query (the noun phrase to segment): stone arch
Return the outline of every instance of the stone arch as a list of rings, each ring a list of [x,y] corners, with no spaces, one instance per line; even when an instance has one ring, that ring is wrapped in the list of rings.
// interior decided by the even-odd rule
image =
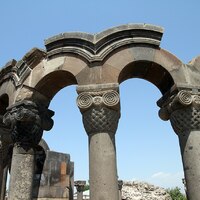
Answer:
[[[169,91],[172,86],[174,86],[174,81],[172,77],[168,71],[166,69],[159,65],[159,64],[147,61],[138,61],[131,63],[124,67],[122,71],[120,72],[118,81],[121,83],[126,80],[132,78],[140,78],[148,81],[152,83],[159,89],[162,94],[164,94],[168,91]]]
[[[131,46],[125,47],[117,52],[113,52],[111,56],[105,61],[104,66],[109,68],[113,71],[114,81],[118,82],[119,84],[124,81],[130,78],[141,78],[146,80],[154,84],[160,90],[163,95],[173,86],[177,87],[181,84],[187,84],[187,78],[185,75],[185,65],[177,58],[172,54],[163,49],[147,46]]]
[[[199,63],[199,56],[188,64],[184,64],[175,56],[167,51],[160,48],[160,43],[163,33],[163,28],[147,24],[128,24],[117,27],[115,27],[94,35],[85,33],[64,33],[45,40],[46,51],[34,48],[29,52],[19,61],[11,60],[0,72],[0,96],[5,93],[8,97],[2,96],[2,102],[0,102],[3,106],[0,114],[4,114],[7,106],[8,108],[6,117],[8,121],[13,122],[13,127],[18,128],[21,136],[24,136],[21,127],[25,130],[29,130],[26,125],[32,125],[33,137],[29,138],[30,134],[26,134],[26,139],[30,142],[35,142],[35,125],[40,124],[41,128],[37,130],[38,139],[41,135],[41,129],[48,130],[52,127],[52,111],[48,110],[49,103],[55,94],[64,87],[74,84],[78,85],[77,89],[78,95],[77,103],[83,115],[83,120],[86,131],[90,138],[90,155],[97,160],[91,160],[90,166],[91,172],[91,199],[97,199],[102,197],[102,193],[104,199],[118,199],[118,193],[116,168],[115,145],[110,139],[114,140],[114,136],[120,115],[120,109],[119,84],[130,78],[142,78],[156,85],[163,95],[158,104],[161,109],[162,119],[169,120],[179,128],[175,130],[179,136],[179,138],[183,137],[180,141],[185,140],[181,131],[184,126],[187,132],[189,127],[195,148],[199,150],[200,145],[194,142],[199,141],[199,136],[194,131],[199,130],[200,126],[198,122],[200,98]],[[199,167],[194,168],[192,163],[196,163],[195,166],[199,166],[197,153],[192,153],[191,144],[185,152],[189,159],[183,155],[183,160],[187,167],[186,175],[186,180],[189,190],[189,197],[192,197],[194,192],[194,199],[199,199],[199,177]],[[28,114],[34,117],[29,119],[31,123],[15,123],[12,121],[26,122]],[[181,124],[176,122],[184,121],[186,117],[190,118],[186,121],[192,126],[185,127],[185,123]],[[27,165],[21,162],[21,169],[24,165],[28,175],[32,173]],[[13,164],[15,174],[21,173],[20,168]],[[15,199],[15,193],[22,193],[16,189],[11,192],[11,198]],[[107,155],[105,148],[113,151],[109,154],[110,158],[104,159]],[[97,143],[103,151],[93,151],[93,149],[98,149]],[[100,133],[106,134],[104,140],[100,137]],[[27,195],[31,191],[31,187],[27,187]],[[108,190],[106,183],[113,188]],[[20,185],[21,178],[15,182]],[[32,123],[32,119],[37,119],[36,123]],[[99,177],[104,177],[100,180],[96,181]],[[17,158],[13,163],[18,162]],[[23,147],[24,140],[21,141]],[[30,145],[31,148],[36,145]],[[194,181],[191,181],[195,175]],[[104,148],[101,147],[107,144]]]
[[[76,78],[74,77],[72,73],[65,71],[61,70],[59,71],[55,71],[50,73],[45,76],[37,83],[35,87],[36,91],[37,91],[41,94],[48,98],[48,99],[52,99],[57,92],[63,88],[67,86],[77,84]]]

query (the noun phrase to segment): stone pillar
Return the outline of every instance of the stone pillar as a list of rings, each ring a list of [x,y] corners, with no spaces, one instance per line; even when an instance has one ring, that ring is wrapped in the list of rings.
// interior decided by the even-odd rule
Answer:
[[[77,200],[83,200],[83,193],[85,188],[86,182],[87,181],[75,181],[74,184],[77,190]]]
[[[1,176],[0,181],[0,200],[4,200],[3,194],[2,193],[3,189],[4,175],[3,177],[4,172],[3,174],[4,171],[3,166],[4,165],[0,164],[0,178]]]
[[[8,200],[32,200],[33,179],[35,162],[35,154],[37,145],[41,139],[43,133],[44,127],[47,128],[47,124],[46,121],[50,121],[49,125],[48,130],[53,126],[51,119],[50,119],[53,113],[49,111],[45,113],[40,113],[39,107],[34,103],[30,101],[22,101],[24,102],[17,103],[8,109],[8,112],[4,116],[4,123],[11,126],[12,130],[11,135],[14,143],[12,159],[11,167],[10,182],[9,189],[9,193]]]
[[[122,200],[122,191],[123,181],[122,180],[118,180],[118,184],[119,194],[119,200]]]
[[[200,97],[199,93],[187,90],[181,90],[176,94],[172,95],[161,103],[160,117],[165,120],[170,119],[170,121],[174,130],[179,137],[179,141],[181,152],[186,183],[187,187],[187,195],[189,200],[195,200],[200,199]]]
[[[6,184],[7,180],[8,166],[6,166],[3,171],[2,182],[1,193],[0,200],[4,200],[5,199],[6,191]]]
[[[3,120],[2,116],[0,116],[0,200],[4,200],[5,199],[6,187],[7,177],[8,169],[10,165],[11,159],[11,155],[9,152],[10,147],[12,143],[10,131],[10,128],[5,126],[5,125],[2,120]]]
[[[4,200],[2,196],[3,196],[2,192],[3,190],[3,186],[4,178],[3,173],[4,175],[3,171],[4,173],[3,165],[0,159],[0,178],[1,176],[0,181],[0,200]]]
[[[82,113],[83,119],[83,123],[86,131],[89,137],[89,166],[90,188],[90,200],[114,200],[119,199],[117,170],[116,161],[115,134],[118,125],[118,121],[120,117],[120,113],[119,98],[118,87],[109,88],[109,87],[100,86],[88,87],[84,87],[84,86],[77,88],[79,95],[77,99],[77,104],[80,109]]]

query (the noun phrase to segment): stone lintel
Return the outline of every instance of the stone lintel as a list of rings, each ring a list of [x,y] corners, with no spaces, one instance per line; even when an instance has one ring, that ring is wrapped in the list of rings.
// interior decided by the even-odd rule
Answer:
[[[99,91],[112,90],[119,91],[119,84],[117,83],[109,83],[107,84],[97,84],[85,85],[77,86],[77,92],[78,94],[82,92],[91,92],[95,91],[94,92],[96,91],[101,92]]]

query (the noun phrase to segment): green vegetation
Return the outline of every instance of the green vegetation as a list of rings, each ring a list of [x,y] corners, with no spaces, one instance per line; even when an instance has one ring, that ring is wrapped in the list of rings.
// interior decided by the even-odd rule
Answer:
[[[169,189],[167,191],[170,195],[172,199],[173,200],[187,200],[187,197],[186,199],[185,195],[182,194],[180,190],[180,188],[176,187],[175,188]]]
[[[86,191],[90,189],[89,184],[86,184],[84,188],[84,191]]]

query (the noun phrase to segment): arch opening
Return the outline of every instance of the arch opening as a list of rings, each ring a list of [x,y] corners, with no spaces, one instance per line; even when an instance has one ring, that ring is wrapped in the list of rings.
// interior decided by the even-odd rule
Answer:
[[[165,68],[158,64],[153,62],[147,61],[136,61],[134,62],[133,62],[124,67],[120,74],[118,79],[119,83],[121,83],[126,80],[132,78],[140,78],[148,81],[154,84],[160,91],[163,95],[168,91],[169,91],[172,86],[174,85],[174,81],[172,77],[168,71]]]
[[[77,81],[75,77],[72,73],[62,70],[58,70],[60,71],[55,71],[50,73],[45,76],[39,81],[35,87],[36,90],[42,94],[50,99],[52,99],[56,93],[62,89],[63,88],[67,86],[77,84]]]
[[[49,108],[56,112],[53,118],[54,122],[54,126],[51,130],[47,132],[45,131],[43,135],[44,140],[46,141],[49,146],[50,150],[63,153],[70,154],[71,160],[75,163],[74,168],[74,180],[88,180],[88,168],[87,139],[88,139],[83,126],[82,121],[82,116],[76,104],[76,100],[77,96],[76,87],[73,85],[62,88],[53,98],[50,103]],[[79,155],[81,151],[81,156]]]
[[[118,171],[120,179],[127,180],[132,180],[148,182],[148,183],[157,185],[166,188],[179,186],[184,192],[182,183],[183,173],[179,146],[177,137],[169,123],[160,120],[157,113],[159,109],[155,103],[160,97],[162,95],[158,89],[152,84],[145,80],[136,78],[134,79],[130,79],[124,82],[120,85],[121,107],[121,116],[116,136],[117,150]],[[174,162],[175,166],[169,165]]]

